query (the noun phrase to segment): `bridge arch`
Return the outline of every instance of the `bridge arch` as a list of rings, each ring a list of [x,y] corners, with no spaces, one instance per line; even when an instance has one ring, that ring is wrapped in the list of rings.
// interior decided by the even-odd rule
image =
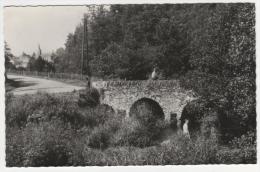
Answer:
[[[156,102],[160,106],[163,111],[165,120],[170,120],[172,115],[172,114],[176,114],[176,118],[178,119],[178,123],[181,115],[182,110],[187,101],[186,102],[187,97],[194,97],[189,93],[193,93],[192,92],[181,87],[178,80],[162,80],[158,81],[103,81],[95,82],[93,85],[95,88],[102,89],[100,99],[101,104],[107,104],[113,107],[115,111],[123,112],[123,110],[128,118],[129,116],[130,110],[135,103],[141,99],[150,99]]]
[[[129,110],[129,117],[132,117],[143,120],[149,120],[144,118],[150,118],[152,121],[152,119],[157,120],[166,118],[165,117],[165,116],[162,106],[156,101],[150,98],[144,97],[143,97],[134,102],[131,106]]]

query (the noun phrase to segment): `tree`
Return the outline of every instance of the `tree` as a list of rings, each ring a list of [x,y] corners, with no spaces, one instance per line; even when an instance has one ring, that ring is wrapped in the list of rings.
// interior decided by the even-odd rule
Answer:
[[[33,53],[29,60],[27,67],[28,70],[31,71],[36,71],[37,70],[35,66],[36,56],[36,55],[37,54]]]
[[[255,8],[254,4],[238,4],[231,7],[229,15],[230,15],[230,19],[228,24],[229,30],[230,40],[229,45],[227,62],[231,67],[225,70],[227,74],[228,71],[232,77],[227,81],[229,81],[226,88],[226,93],[228,97],[230,108],[228,112],[228,116],[230,119],[234,119],[231,128],[235,135],[239,135],[250,130],[256,131],[256,81],[255,83],[256,76],[255,69],[256,65],[255,46]]]
[[[197,20],[192,22],[193,24],[188,33],[195,38],[190,42],[191,54],[189,62],[191,63],[192,69],[185,78],[186,85],[191,86],[199,95],[208,100],[214,100],[215,108],[219,109],[226,119],[223,127],[228,138],[244,134],[250,130],[255,130],[256,124],[256,100],[255,92],[256,88],[255,79],[255,15],[255,9],[253,4],[212,4],[201,7],[194,7],[194,14],[202,15],[203,25],[199,25]]]
[[[11,68],[14,67],[10,60],[14,57],[12,53],[11,54],[11,50],[8,45],[6,41],[5,44],[5,72],[4,76],[5,74],[5,79],[7,79],[7,77],[6,70]]]

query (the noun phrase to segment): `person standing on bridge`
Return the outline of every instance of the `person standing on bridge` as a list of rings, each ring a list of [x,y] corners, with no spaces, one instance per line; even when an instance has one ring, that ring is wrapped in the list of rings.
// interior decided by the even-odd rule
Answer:
[[[152,79],[153,80],[157,80],[158,78],[158,67],[156,66],[154,66],[153,71],[151,75],[151,77],[150,75],[147,81],[146,86],[146,87],[149,86],[149,85]]]
[[[153,80],[157,80],[158,78],[158,67],[155,66],[151,75],[151,79]]]

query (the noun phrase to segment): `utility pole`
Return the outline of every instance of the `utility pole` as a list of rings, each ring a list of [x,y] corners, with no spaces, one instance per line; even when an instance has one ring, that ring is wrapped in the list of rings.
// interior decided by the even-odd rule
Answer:
[[[88,20],[87,15],[84,15],[83,24],[83,31],[82,48],[82,55],[81,59],[82,57],[81,64],[81,77],[83,80],[83,75],[87,75],[87,85],[89,88],[91,84],[90,83],[91,76],[89,63],[88,50]]]
[[[81,79],[83,79],[84,70],[85,64],[84,66],[85,60],[84,62],[85,54],[85,17],[84,15],[83,22],[83,33],[82,46],[81,61]]]

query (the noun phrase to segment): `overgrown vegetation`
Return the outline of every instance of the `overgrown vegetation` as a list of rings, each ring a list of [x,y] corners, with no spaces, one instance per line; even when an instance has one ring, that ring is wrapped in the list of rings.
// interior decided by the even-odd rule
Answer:
[[[191,140],[181,136],[174,137],[167,144],[159,145],[158,137],[168,125],[152,114],[153,110],[136,109],[132,111],[134,117],[129,120],[124,119],[122,115],[115,115],[114,110],[107,106],[99,104],[99,95],[97,90],[91,89],[85,91],[77,102],[73,96],[61,97],[45,94],[15,98],[7,94],[6,104],[7,146],[7,166],[93,165],[116,165],[183,164],[234,163],[256,163],[256,97],[255,68],[256,64],[255,47],[255,5],[248,3],[224,3],[214,4],[173,4],[151,5],[110,5],[108,9],[103,6],[90,6],[91,14],[89,18],[89,47],[90,65],[93,76],[105,78],[115,78],[132,80],[147,79],[155,65],[159,70],[159,79],[179,79],[184,88],[193,90],[198,95],[199,99],[188,104],[184,109],[181,120],[183,125],[185,119],[190,119]],[[69,34],[64,49],[59,49],[53,55],[54,67],[57,72],[79,73],[83,25],[79,25],[73,34]],[[9,63],[10,49],[6,48],[6,68]]]
[[[116,114],[108,105],[98,105],[95,107],[79,107],[75,98],[77,95],[70,95],[62,96],[40,93],[30,96],[29,95],[17,97],[7,94],[6,99],[6,160],[7,166],[76,166],[99,165],[146,165],[179,164],[198,164],[221,163],[256,163],[256,147],[255,136],[252,132],[235,139],[227,144],[218,144],[214,138],[197,137],[197,139],[190,140],[181,135],[177,135],[165,144],[161,144],[158,140],[158,135],[168,124],[159,121],[156,126],[153,126],[153,130],[134,118],[125,119],[124,115]],[[158,131],[156,137],[154,131]]]

